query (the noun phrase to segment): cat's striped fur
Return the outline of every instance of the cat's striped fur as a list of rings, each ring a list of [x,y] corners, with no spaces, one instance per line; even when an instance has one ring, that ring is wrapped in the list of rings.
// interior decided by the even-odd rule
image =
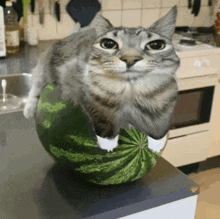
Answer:
[[[175,6],[167,15],[155,23],[149,28],[115,28],[105,19],[98,15],[89,26],[56,43],[43,54],[34,71],[35,79],[23,114],[28,118],[34,116],[36,109],[39,96],[46,84],[52,82],[58,85],[60,89],[62,97],[66,100],[72,101],[80,106],[90,119],[100,147],[109,150],[117,147],[117,139],[121,128],[125,128],[132,125],[147,135],[154,139],[162,139],[166,135],[170,127],[172,117],[178,94],[178,90],[175,73],[179,65],[179,60],[172,45],[171,40],[175,28],[176,10]],[[109,142],[110,146],[106,146]]]

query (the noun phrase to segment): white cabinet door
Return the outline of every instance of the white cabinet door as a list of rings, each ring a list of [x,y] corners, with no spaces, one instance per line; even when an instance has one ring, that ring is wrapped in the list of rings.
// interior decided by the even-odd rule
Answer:
[[[206,131],[198,133],[189,135],[188,135],[181,137],[170,139],[169,139],[165,148],[161,156],[165,158],[165,159],[176,167],[190,164],[205,160],[207,159],[209,151],[210,133],[210,131]]]

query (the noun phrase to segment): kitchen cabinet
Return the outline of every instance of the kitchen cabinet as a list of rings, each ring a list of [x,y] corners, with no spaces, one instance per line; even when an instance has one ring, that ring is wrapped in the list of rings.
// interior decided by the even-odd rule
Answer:
[[[216,85],[215,90],[212,109],[211,127],[211,137],[209,147],[209,153],[208,157],[210,158],[211,157],[220,155],[220,82],[219,83]],[[220,75],[219,77],[219,81],[220,79]]]
[[[162,156],[176,167],[190,164],[206,160],[209,152],[209,146],[208,148],[210,137],[210,131],[203,131],[201,132],[184,136],[176,138],[170,139],[168,141],[164,151],[163,150]]]

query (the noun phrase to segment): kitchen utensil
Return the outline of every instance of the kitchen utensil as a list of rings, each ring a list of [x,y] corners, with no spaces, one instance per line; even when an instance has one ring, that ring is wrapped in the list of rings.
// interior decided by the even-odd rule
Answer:
[[[39,15],[39,19],[41,24],[45,23],[44,22],[44,5],[46,1],[47,0],[37,0],[40,2]]]
[[[23,20],[25,24],[26,22],[27,18],[26,20],[27,16],[27,9],[31,1],[32,0],[22,0],[23,6]]]
[[[44,7],[40,6],[39,11],[39,20],[42,25],[44,22]]]
[[[188,0],[188,8],[191,8],[192,6],[192,0]]]
[[[35,0],[31,0],[31,12],[34,13],[35,9]]]
[[[198,16],[201,6],[201,0],[194,0],[192,14],[194,14],[194,16]]]
[[[55,12],[58,23],[60,20],[60,5],[59,0],[56,0],[55,3]]]
[[[18,16],[18,23],[23,15],[23,5],[22,0],[18,0],[15,2],[13,2],[13,7],[16,12],[17,12]]]

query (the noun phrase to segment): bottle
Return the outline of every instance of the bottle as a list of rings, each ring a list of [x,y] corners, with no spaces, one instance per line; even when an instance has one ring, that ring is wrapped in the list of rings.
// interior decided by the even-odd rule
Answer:
[[[14,54],[18,52],[19,50],[20,41],[19,36],[19,30],[18,17],[17,13],[14,9],[11,1],[6,1],[4,12],[5,32],[6,49],[6,53],[9,54]]]
[[[5,57],[6,55],[5,37],[5,33],[4,20],[4,10],[2,6],[0,6],[0,57]],[[1,62],[0,64],[0,75],[1,73]]]

